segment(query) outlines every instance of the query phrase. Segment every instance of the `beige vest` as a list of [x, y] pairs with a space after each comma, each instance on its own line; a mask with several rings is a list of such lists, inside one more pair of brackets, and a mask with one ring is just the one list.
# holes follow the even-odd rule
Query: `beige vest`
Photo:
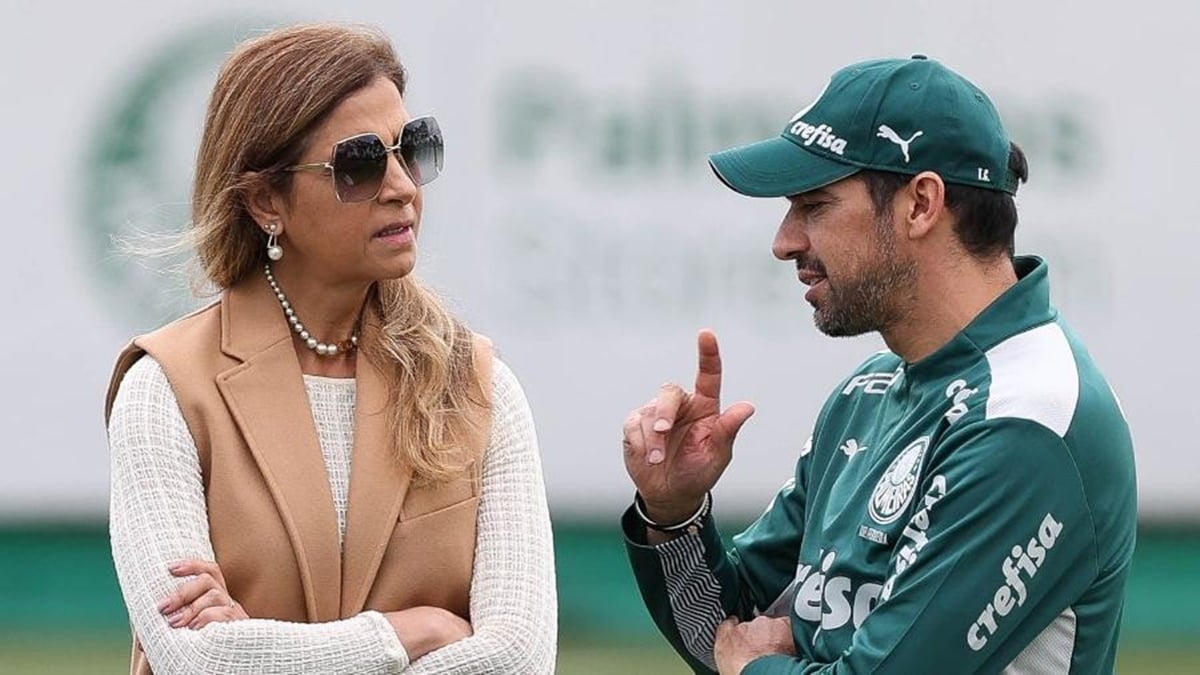
[[[468, 599], [474, 557], [480, 464], [490, 419], [480, 420], [485, 430], [476, 447], [463, 448], [473, 463], [466, 477], [446, 485], [410, 487], [411, 473], [395, 458], [385, 412], [388, 391], [382, 373], [359, 351], [356, 367], [356, 408], [346, 528], [341, 550], [331, 491], [298, 360], [278, 302], [263, 279], [256, 276], [228, 290], [218, 302], [134, 341], [120, 355], [108, 390], [106, 420], [124, 373], [145, 353], [162, 364], [199, 454], [213, 548], [231, 594], [251, 617], [301, 622], [324, 622], [353, 616], [366, 609], [389, 611], [424, 605], [446, 608], [468, 619]], [[485, 397], [490, 399], [491, 347], [485, 338], [475, 337], [474, 363]], [[131, 673], [151, 672], [135, 638]], [[362, 340], [371, 340], [374, 327], [367, 325]]]

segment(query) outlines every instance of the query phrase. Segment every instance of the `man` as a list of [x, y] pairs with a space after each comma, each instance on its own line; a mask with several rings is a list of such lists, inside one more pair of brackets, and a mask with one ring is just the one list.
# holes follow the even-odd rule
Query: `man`
[[791, 119], [780, 137], [715, 154], [710, 164], [723, 182], [746, 196], [787, 198], [790, 206], [773, 241], [774, 256], [794, 263], [819, 330], [836, 337], [879, 331], [890, 350], [872, 356], [833, 390], [800, 452], [795, 471], [762, 516], [725, 549], [710, 513], [712, 488], [729, 462], [734, 435], [754, 411], [747, 402], [720, 409], [721, 362], [714, 334], [699, 335], [699, 370], [692, 393], [670, 384], [625, 422], [625, 462], [638, 494], [621, 522], [642, 595], [661, 631], [695, 671], [727, 674], [992, 672], [1089, 673], [1113, 671], [1124, 586], [1136, 536], [1136, 498], [1132, 441], [1117, 399], [1079, 341], [1050, 306], [1046, 263], [1034, 257], [1013, 257], [1016, 188], [1028, 177], [1024, 154], [1010, 141], [990, 100], [967, 80], [931, 59], [916, 57], [854, 64], [836, 73], [818, 99]]

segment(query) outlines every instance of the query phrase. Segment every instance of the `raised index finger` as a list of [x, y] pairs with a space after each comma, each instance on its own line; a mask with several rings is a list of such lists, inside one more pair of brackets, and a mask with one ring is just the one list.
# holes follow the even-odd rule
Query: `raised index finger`
[[722, 367], [716, 334], [708, 329], [702, 329], [698, 335], [698, 369], [695, 384], [695, 395], [710, 399], [719, 404], [721, 384]]

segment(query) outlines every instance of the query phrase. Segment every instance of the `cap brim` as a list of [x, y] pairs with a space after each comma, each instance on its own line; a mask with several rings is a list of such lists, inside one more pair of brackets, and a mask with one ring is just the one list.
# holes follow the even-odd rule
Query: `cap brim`
[[804, 149], [781, 136], [712, 154], [709, 158], [710, 165], [720, 180], [733, 190], [750, 197], [783, 197], [802, 193], [825, 186], [858, 172], [860, 167], [834, 161]]

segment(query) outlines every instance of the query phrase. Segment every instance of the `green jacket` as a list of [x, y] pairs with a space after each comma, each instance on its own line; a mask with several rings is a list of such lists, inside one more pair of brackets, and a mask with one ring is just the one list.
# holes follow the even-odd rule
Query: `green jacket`
[[790, 617], [797, 656], [768, 656], [754, 660], [744, 675], [808, 673], [951, 673], [998, 672], [1093, 673], [1113, 671], [1126, 578], [1136, 538], [1136, 492], [1132, 440], [1118, 400], [1082, 345], [1050, 307], [1046, 264], [1035, 258], [1017, 258], [1018, 282], [928, 359], [909, 365], [888, 351], [871, 357], [830, 395], [789, 479], [763, 515], [726, 548], [711, 517], [698, 532], [655, 547], [645, 546], [645, 529], [631, 510], [622, 518], [629, 556], [644, 599], [660, 630], [697, 673], [711, 673], [714, 626], [731, 614], [747, 620], [761, 614]]

